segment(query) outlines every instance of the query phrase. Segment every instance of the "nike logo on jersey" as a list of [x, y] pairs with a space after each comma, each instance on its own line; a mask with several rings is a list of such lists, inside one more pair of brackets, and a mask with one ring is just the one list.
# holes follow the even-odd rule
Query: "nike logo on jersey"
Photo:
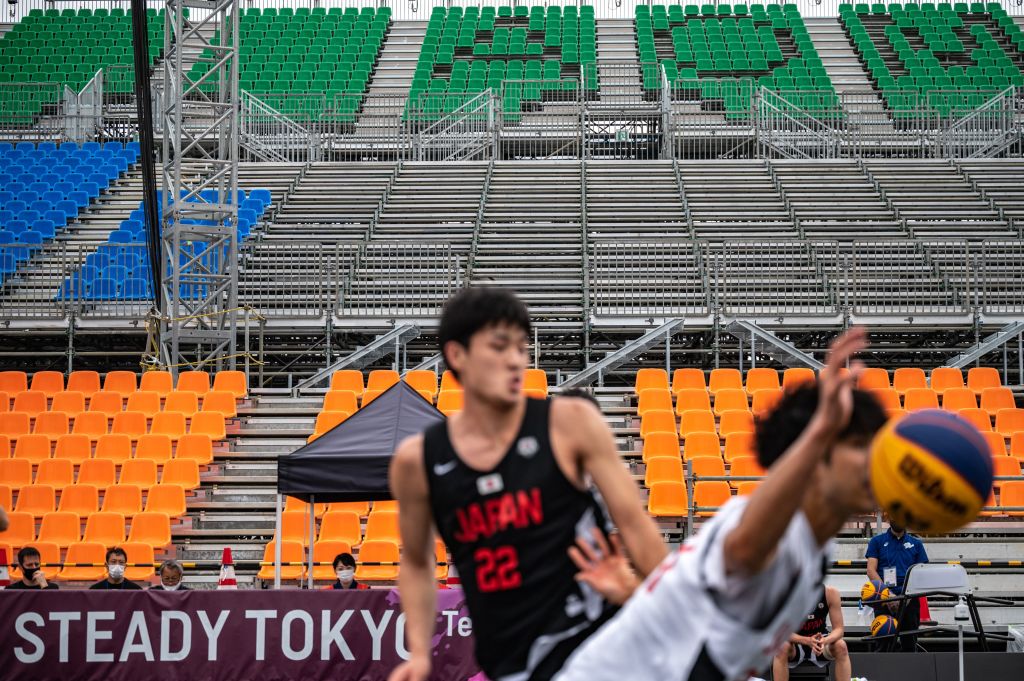
[[439, 463], [435, 463], [433, 467], [434, 474], [437, 476], [443, 476], [450, 472], [457, 466], [458, 462], [457, 460], [452, 460], [443, 464]]

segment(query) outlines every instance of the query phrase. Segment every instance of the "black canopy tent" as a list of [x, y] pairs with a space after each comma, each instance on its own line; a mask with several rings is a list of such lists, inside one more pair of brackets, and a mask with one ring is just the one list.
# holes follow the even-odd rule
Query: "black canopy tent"
[[[293, 496], [310, 504], [310, 534], [313, 528], [313, 503], [385, 500], [391, 498], [388, 482], [388, 467], [395, 449], [404, 438], [421, 432], [434, 423], [444, 420], [445, 416], [404, 381], [400, 381], [363, 408], [314, 441], [295, 451], [278, 457], [277, 536], [281, 537], [281, 518], [284, 496]], [[281, 543], [275, 546], [275, 588], [280, 586]], [[310, 586], [312, 581], [312, 536], [309, 544]]]

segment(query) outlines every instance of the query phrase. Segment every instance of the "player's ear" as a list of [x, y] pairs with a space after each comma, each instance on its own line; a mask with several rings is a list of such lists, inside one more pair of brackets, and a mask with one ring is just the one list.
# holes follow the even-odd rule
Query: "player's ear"
[[442, 349], [443, 354], [446, 364], [456, 375], [460, 374], [466, 362], [466, 358], [468, 353], [468, 349], [456, 340], [448, 340]]

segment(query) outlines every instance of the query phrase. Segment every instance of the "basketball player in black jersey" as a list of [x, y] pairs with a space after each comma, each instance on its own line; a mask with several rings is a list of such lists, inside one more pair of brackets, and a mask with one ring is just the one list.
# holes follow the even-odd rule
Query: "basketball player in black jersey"
[[541, 681], [552, 678], [572, 652], [607, 619], [632, 591], [630, 584], [615, 592], [620, 575], [602, 575], [601, 569], [588, 569], [579, 575], [574, 560], [585, 561], [573, 544], [586, 536], [607, 558], [608, 570], [625, 563], [616, 540], [605, 541], [605, 503], [638, 572], [644, 577], [667, 555], [659, 531], [641, 505], [637, 487], [622, 464], [612, 436], [596, 406], [582, 398], [528, 399], [522, 393], [530, 325], [527, 309], [513, 294], [496, 289], [476, 288], [461, 291], [446, 304], [439, 328], [439, 343], [447, 364], [464, 389], [464, 411], [399, 445], [390, 468], [390, 485], [399, 505], [403, 547], [399, 585], [411, 658], [394, 670], [389, 681], [425, 681], [431, 672], [431, 638], [435, 631], [434, 526], [449, 549], [461, 579], [474, 629], [477, 663], [492, 681]]
[[[850, 681], [852, 670], [847, 646], [844, 640], [844, 626], [840, 593], [835, 587], [825, 586], [815, 610], [809, 614], [801, 627], [780, 650], [773, 662], [773, 681], [788, 681], [790, 668], [794, 667], [805, 661], [809, 661], [821, 667], [831, 661], [835, 663], [834, 681]], [[831, 632], [826, 624], [826, 618], [831, 622]]]

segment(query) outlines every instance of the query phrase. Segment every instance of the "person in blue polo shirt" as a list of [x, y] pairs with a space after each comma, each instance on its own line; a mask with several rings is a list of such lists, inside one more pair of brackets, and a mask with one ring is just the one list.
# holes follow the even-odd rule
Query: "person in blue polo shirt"
[[[912, 565], [929, 562], [923, 542], [916, 536], [906, 532], [906, 528], [889, 518], [889, 529], [885, 532], [875, 536], [870, 540], [866, 552], [868, 580], [884, 581], [895, 595], [902, 594], [907, 573]], [[904, 621], [900, 623], [900, 630], [913, 630], [919, 628], [921, 611], [920, 599], [914, 599], [907, 604]], [[900, 649], [905, 652], [913, 652], [916, 647], [916, 636], [900, 636]]]

